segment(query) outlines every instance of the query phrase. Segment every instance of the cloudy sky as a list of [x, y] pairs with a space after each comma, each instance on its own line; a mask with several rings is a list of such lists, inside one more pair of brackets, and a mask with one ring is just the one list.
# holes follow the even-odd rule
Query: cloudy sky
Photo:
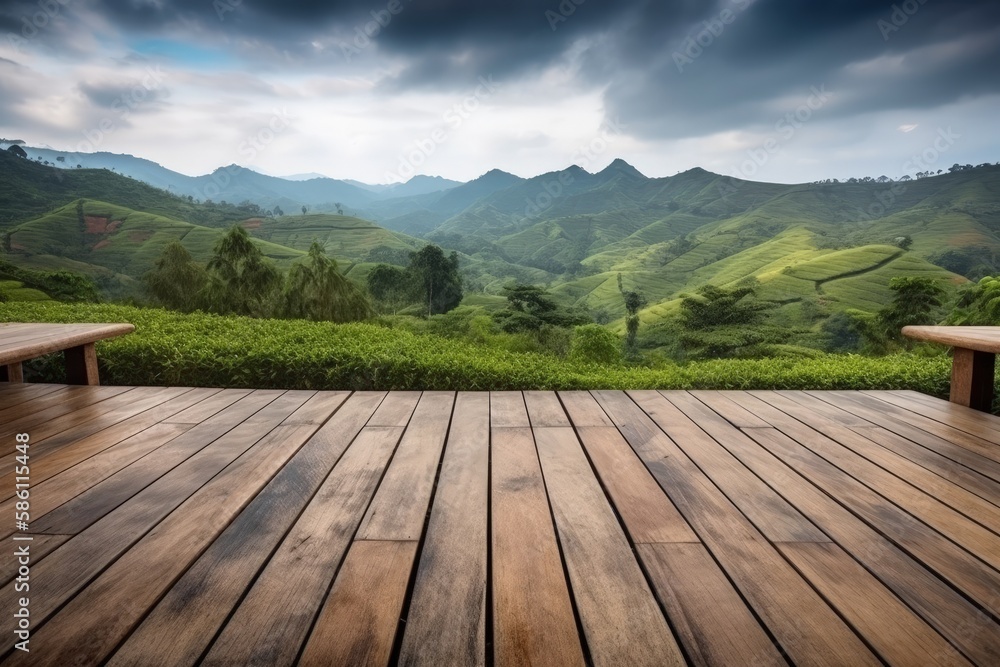
[[398, 181], [418, 172], [467, 181], [495, 167], [526, 177], [576, 164], [595, 172], [619, 156], [651, 176], [667, 176], [695, 166], [748, 179], [790, 182], [947, 169], [952, 163], [1000, 162], [1000, 75], [1000, 3], [933, 0], [809, 2], [805, 0], [560, 0], [352, 0], [345, 2], [319, 0], [0, 0], [0, 136], [69, 151], [106, 151], [135, 154], [193, 176], [233, 162], [275, 175], [309, 172], [373, 182]]

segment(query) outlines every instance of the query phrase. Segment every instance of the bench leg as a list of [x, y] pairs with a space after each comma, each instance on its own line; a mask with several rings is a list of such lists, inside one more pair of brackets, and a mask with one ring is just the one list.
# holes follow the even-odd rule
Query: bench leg
[[950, 401], [985, 412], [991, 412], [994, 394], [994, 376], [995, 354], [956, 347], [953, 352], [953, 363], [951, 380]]
[[83, 345], [65, 350], [65, 357], [68, 384], [88, 385], [95, 386], [100, 385], [95, 347], [93, 343]]
[[3, 381], [11, 383], [23, 383], [23, 371], [21, 362], [10, 364], [4, 366], [0, 366], [0, 381]]

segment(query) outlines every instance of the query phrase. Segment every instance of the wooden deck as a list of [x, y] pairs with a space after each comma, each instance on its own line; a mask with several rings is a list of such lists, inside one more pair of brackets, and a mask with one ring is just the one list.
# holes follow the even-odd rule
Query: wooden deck
[[[504, 392], [494, 393], [336, 392], [0, 385], [0, 428], [3, 444], [3, 663], [8, 664], [213, 665], [564, 665], [755, 665], [1000, 664], [1000, 419], [912, 392]], [[16, 433], [30, 433], [30, 531], [33, 541], [14, 541], [14, 437]], [[30, 655], [13, 649], [18, 597], [30, 598]], [[30, 593], [17, 592], [15, 547], [30, 544]]]

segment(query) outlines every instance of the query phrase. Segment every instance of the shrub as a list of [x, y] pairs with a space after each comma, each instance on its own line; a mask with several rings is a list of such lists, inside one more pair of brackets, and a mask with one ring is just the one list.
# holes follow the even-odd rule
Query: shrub
[[620, 341], [611, 331], [597, 324], [576, 326], [570, 348], [570, 360], [588, 363], [611, 364], [619, 363], [622, 357]]

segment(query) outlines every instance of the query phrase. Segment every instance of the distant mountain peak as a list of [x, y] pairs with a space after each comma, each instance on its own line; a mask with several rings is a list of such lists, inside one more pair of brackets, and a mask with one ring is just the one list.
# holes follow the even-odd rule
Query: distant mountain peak
[[618, 173], [624, 174], [641, 178], [646, 178], [646, 176], [633, 166], [621, 158], [616, 158], [603, 170], [599, 173], [603, 175], [608, 175]]

